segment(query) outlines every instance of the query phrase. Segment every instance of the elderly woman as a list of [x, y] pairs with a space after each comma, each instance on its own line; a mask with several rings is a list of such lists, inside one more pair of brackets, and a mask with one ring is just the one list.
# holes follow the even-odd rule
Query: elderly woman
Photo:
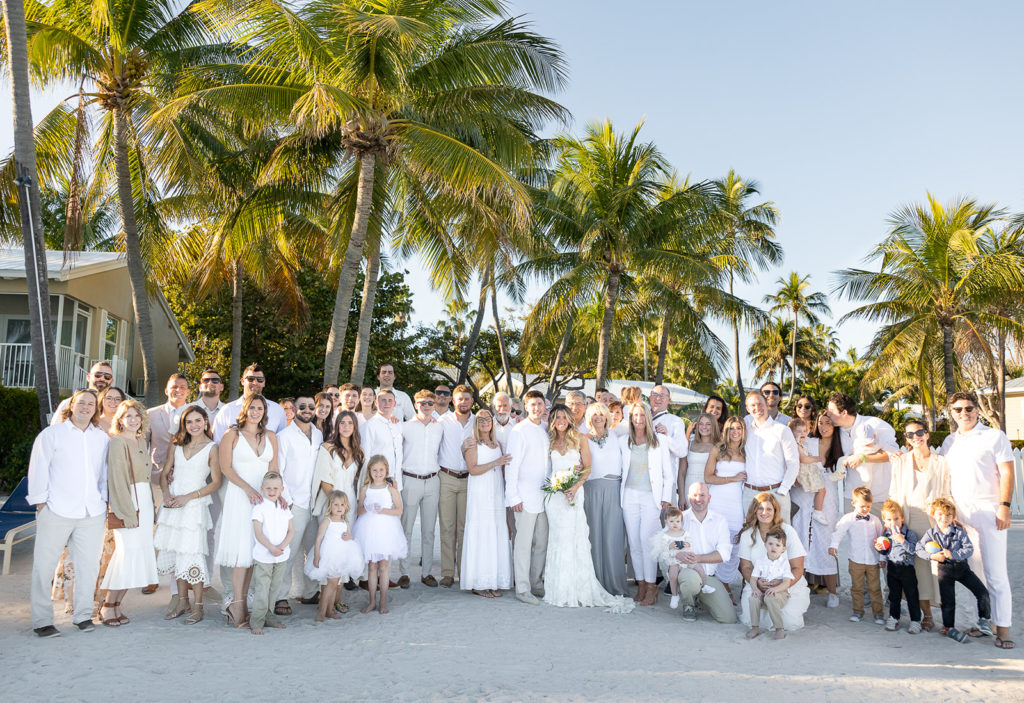
[[744, 625], [771, 628], [770, 614], [762, 610], [760, 623], [751, 623], [749, 601], [756, 581], [752, 576], [754, 562], [766, 556], [765, 538], [771, 532], [782, 530], [786, 535], [786, 553], [794, 579], [788, 590], [789, 599], [781, 609], [783, 628], [788, 631], [800, 629], [804, 626], [803, 616], [809, 606], [810, 596], [804, 576], [804, 563], [805, 551], [796, 530], [783, 522], [780, 505], [773, 493], [763, 492], [756, 495], [747, 512], [743, 528], [738, 536], [740, 571], [744, 580], [744, 587], [741, 599], [741, 621]]
[[589, 405], [585, 415], [585, 421], [588, 428], [587, 438], [591, 456], [591, 471], [586, 482], [586, 499], [584, 509], [590, 530], [591, 551], [596, 577], [606, 591], [614, 595], [626, 595], [625, 544], [625, 529], [620, 501], [622, 467], [619, 443], [614, 436], [610, 436], [611, 413], [603, 402]]
[[[945, 457], [931, 451], [929, 446], [930, 434], [921, 421], [911, 420], [905, 424], [904, 432], [911, 451], [903, 455], [893, 463], [889, 498], [900, 504], [905, 516], [905, 524], [920, 537], [935, 524], [927, 509], [933, 499], [950, 497], [950, 471]], [[916, 558], [915, 565], [920, 601], [923, 615], [921, 626], [926, 632], [935, 628], [930, 606], [938, 604], [938, 585], [936, 576], [932, 570], [932, 562]]]
[[156, 560], [153, 542], [154, 518], [154, 507], [150, 481], [151, 475], [150, 448], [146, 439], [149, 423], [145, 406], [134, 400], [125, 400], [118, 407], [112, 421], [113, 434], [109, 442], [107, 455], [109, 512], [123, 522], [123, 527], [113, 529], [115, 547], [101, 586], [108, 591], [104, 605], [103, 624], [111, 627], [127, 624], [130, 620], [120, 610], [121, 601], [129, 588], [141, 588], [157, 582]]

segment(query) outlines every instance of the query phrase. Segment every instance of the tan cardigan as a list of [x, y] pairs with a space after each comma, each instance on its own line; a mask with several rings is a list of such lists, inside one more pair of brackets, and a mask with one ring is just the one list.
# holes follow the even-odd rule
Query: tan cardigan
[[[133, 501], [136, 491], [131, 485], [135, 483], [149, 483], [151, 476], [151, 460], [147, 441], [138, 442], [139, 448], [134, 450], [122, 435], [115, 435], [109, 440], [107, 462], [107, 480], [110, 511], [123, 520], [126, 528], [138, 527], [138, 522], [135, 505]], [[129, 463], [129, 453], [131, 453], [131, 460]]]
[[[926, 465], [918, 472], [914, 468], [912, 451], [904, 454], [897, 461], [893, 462], [889, 498], [900, 504], [904, 512], [906, 524], [917, 533], [919, 538], [923, 537], [923, 533], [934, 524], [928, 514], [928, 507], [931, 501], [940, 497], [950, 498], [950, 473], [945, 457], [932, 451]], [[915, 492], [915, 481], [918, 487]]]

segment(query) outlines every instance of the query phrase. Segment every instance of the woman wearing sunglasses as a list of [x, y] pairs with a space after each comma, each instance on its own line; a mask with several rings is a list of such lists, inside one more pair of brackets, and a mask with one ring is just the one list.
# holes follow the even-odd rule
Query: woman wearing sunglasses
[[[904, 427], [905, 438], [910, 450], [893, 462], [889, 498], [899, 503], [903, 509], [906, 525], [920, 536], [934, 525], [934, 520], [928, 515], [928, 507], [934, 499], [950, 497], [950, 473], [945, 457], [932, 451], [929, 446], [930, 435], [923, 423], [917, 420], [909, 420]], [[934, 626], [931, 611], [931, 605], [938, 605], [938, 585], [936, 576], [932, 574], [931, 563], [922, 559], [916, 559], [915, 565], [922, 611], [922, 630], [931, 631]]]

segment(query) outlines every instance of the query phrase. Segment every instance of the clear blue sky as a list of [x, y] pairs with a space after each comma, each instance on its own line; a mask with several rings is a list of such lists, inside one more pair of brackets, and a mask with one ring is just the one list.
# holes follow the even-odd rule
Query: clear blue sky
[[[702, 3], [675, 1], [628, 3], [599, 0], [512, 0], [512, 12], [532, 19], [535, 30], [558, 41], [570, 62], [571, 86], [558, 98], [575, 114], [575, 128], [608, 115], [621, 131], [646, 118], [645, 136], [656, 142], [678, 170], [697, 180], [722, 176], [730, 169], [761, 182], [763, 198], [774, 201], [783, 214], [777, 237], [787, 251], [784, 264], [741, 292], [757, 303], [777, 279], [792, 270], [811, 274], [815, 289], [828, 292], [834, 283], [830, 271], [859, 264], [871, 245], [885, 236], [887, 215], [901, 205], [922, 200], [928, 190], [944, 201], [963, 194], [1024, 212], [1024, 92], [1019, 88], [1024, 52], [1018, 29], [1024, 25], [1024, 3], [902, 2], [893, 3], [757, 2]], [[415, 319], [430, 323], [442, 315], [443, 303], [410, 261], [411, 282], [418, 297]], [[874, 329], [852, 322], [839, 329], [844, 348], [852, 344], [863, 349]], [[11, 147], [11, 120], [7, 99], [0, 104], [0, 151]], [[837, 317], [852, 307], [848, 302], [832, 301]], [[37, 119], [53, 100], [41, 100], [34, 113]]]

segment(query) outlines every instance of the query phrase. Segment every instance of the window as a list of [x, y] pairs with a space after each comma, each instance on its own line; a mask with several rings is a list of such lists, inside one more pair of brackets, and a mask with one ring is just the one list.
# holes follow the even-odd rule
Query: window
[[104, 339], [103, 358], [110, 359], [117, 355], [118, 345], [118, 339], [120, 327], [120, 320], [108, 314], [106, 316], [106, 326]]

